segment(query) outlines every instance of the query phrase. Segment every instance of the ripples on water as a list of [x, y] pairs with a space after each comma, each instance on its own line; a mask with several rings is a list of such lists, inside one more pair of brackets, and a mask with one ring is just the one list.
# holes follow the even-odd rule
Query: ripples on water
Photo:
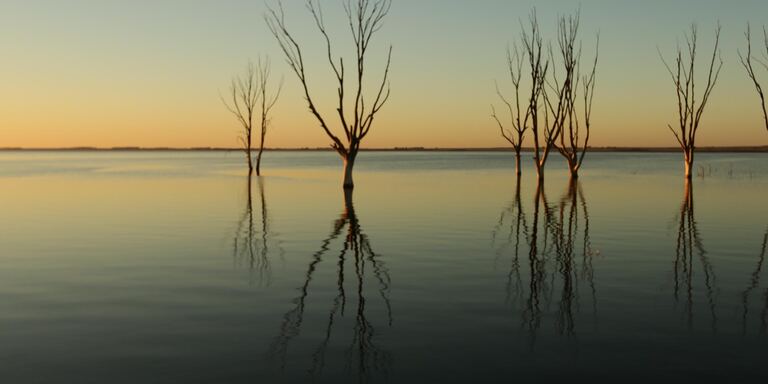
[[767, 378], [768, 286], [765, 261], [768, 238], [768, 159], [765, 154], [700, 154], [698, 175], [690, 185], [682, 181], [679, 154], [591, 154], [579, 183], [569, 183], [557, 160], [551, 162], [546, 185], [537, 185], [531, 168], [516, 182], [511, 154], [467, 152], [364, 152], [360, 158], [354, 195], [345, 195], [338, 184], [340, 169], [336, 157], [330, 152], [268, 152], [264, 177], [247, 180], [239, 152], [1, 152], [0, 161], [0, 374], [11, 382], [449, 382], [599, 378], [628, 381], [648, 379], [753, 382]]

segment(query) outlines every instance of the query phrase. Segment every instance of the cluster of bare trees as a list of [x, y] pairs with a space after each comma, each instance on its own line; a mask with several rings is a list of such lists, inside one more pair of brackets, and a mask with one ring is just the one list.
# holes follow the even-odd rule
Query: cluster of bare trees
[[[539, 181], [544, 180], [544, 169], [549, 155], [554, 148], [565, 158], [572, 178], [577, 179], [579, 170], [589, 147], [593, 96], [595, 88], [599, 46], [599, 35], [597, 39], [594, 59], [586, 72], [581, 69], [582, 45], [579, 37], [580, 13], [558, 18], [556, 43], [544, 43], [537, 16], [534, 10], [530, 15], [528, 24], [522, 26], [520, 40], [508, 48], [507, 65], [515, 96], [510, 100], [497, 88], [497, 93], [509, 113], [511, 131], [492, 107], [492, 115], [502, 135], [515, 149], [517, 176], [521, 175], [521, 151], [526, 132], [530, 129], [533, 136], [533, 155]], [[526, 85], [528, 89], [521, 95], [521, 85], [524, 75], [523, 66], [527, 74]]]
[[[587, 71], [581, 72], [582, 46], [579, 36], [580, 15], [561, 16], [558, 20], [556, 42], [545, 44], [535, 11], [532, 11], [527, 24], [522, 25], [520, 39], [507, 50], [507, 67], [513, 90], [511, 99], [503, 94], [497, 83], [496, 91], [508, 114], [505, 123], [492, 105], [492, 116], [503, 138], [514, 148], [517, 177], [521, 176], [521, 154], [526, 133], [530, 130], [533, 137], [533, 157], [539, 181], [544, 180], [544, 168], [550, 152], [554, 149], [565, 158], [572, 179], [576, 179], [589, 147], [592, 107], [595, 88], [599, 46], [598, 34], [594, 59]], [[697, 135], [703, 113], [717, 82], [723, 63], [719, 52], [720, 26], [715, 29], [714, 45], [708, 64], [703, 91], [696, 88], [698, 29], [694, 23], [685, 35], [685, 46], [677, 48], [673, 61], [662, 60], [675, 88], [678, 106], [676, 123], [668, 125], [683, 153], [686, 179], [692, 178]], [[751, 31], [748, 25], [745, 34], [747, 49], [745, 54], [739, 53], [740, 59], [759, 96], [765, 125], [768, 131], [768, 115], [763, 88], [757, 72], [761, 68], [768, 72], [768, 31], [763, 27], [763, 45], [759, 58], [753, 53]]]
[[[510, 98], [497, 85], [496, 90], [507, 116], [501, 116], [493, 105], [491, 114], [503, 138], [511, 144], [515, 152], [517, 177], [522, 173], [521, 158], [526, 135], [530, 130], [534, 163], [539, 181], [543, 180], [546, 163], [552, 150], [560, 153], [566, 162], [572, 179], [577, 179], [589, 147], [599, 48], [599, 34], [595, 42], [594, 58], [583, 64], [582, 43], [580, 35], [580, 12], [558, 17], [555, 39], [545, 42], [535, 10], [521, 27], [520, 38], [507, 49], [507, 67], [513, 91]], [[336, 53], [318, 0], [306, 0], [306, 6], [323, 41], [329, 67], [337, 85], [335, 113], [327, 114], [320, 110], [310, 89], [305, 58], [300, 44], [288, 28], [282, 4], [268, 8], [265, 17], [266, 24], [282, 51], [289, 67], [299, 80], [309, 109], [344, 162], [343, 187], [353, 189], [353, 168], [363, 140], [371, 130], [376, 116], [390, 97], [389, 78], [392, 48], [388, 48], [384, 67], [373, 88], [368, 90], [369, 81], [366, 68], [370, 45], [389, 12], [392, 0], [345, 0], [344, 7], [354, 47], [353, 72], [348, 73], [344, 58]], [[709, 58], [703, 90], [696, 88], [698, 30], [693, 24], [672, 60], [662, 59], [674, 85], [677, 99], [677, 123], [668, 125], [683, 153], [686, 179], [692, 177], [697, 135], [703, 113], [717, 82], [723, 63], [719, 52], [720, 26], [715, 29], [714, 47]], [[260, 119], [261, 128], [258, 154], [256, 160], [256, 175], [260, 174], [261, 159], [271, 111], [279, 97], [283, 82], [273, 92], [269, 90], [271, 71], [269, 59], [259, 59], [257, 65], [249, 64], [244, 74], [233, 77], [229, 98], [221, 98], [242, 126], [241, 142], [248, 164], [249, 174], [253, 173], [252, 148], [252, 134], [255, 120]], [[758, 71], [762, 68], [768, 71], [768, 32], [763, 28], [764, 47], [759, 58], [753, 52], [749, 25], [745, 33], [747, 49], [745, 54], [739, 53], [739, 57], [760, 98], [765, 125], [768, 131], [768, 113]]]

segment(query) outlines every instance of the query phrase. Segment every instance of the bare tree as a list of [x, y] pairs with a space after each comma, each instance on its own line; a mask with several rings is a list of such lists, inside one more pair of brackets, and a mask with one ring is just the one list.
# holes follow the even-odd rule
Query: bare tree
[[[343, 58], [336, 59], [333, 53], [331, 40], [326, 27], [319, 1], [315, 0], [307, 0], [306, 6], [313, 18], [317, 28], [324, 39], [328, 61], [338, 83], [337, 93], [338, 99], [337, 113], [343, 132], [343, 136], [335, 134], [327, 120], [319, 110], [310, 93], [304, 58], [301, 47], [287, 29], [282, 3], [277, 9], [269, 8], [265, 17], [266, 23], [285, 55], [286, 61], [301, 82], [309, 109], [318, 121], [322, 129], [332, 141], [331, 146], [344, 160], [344, 172], [343, 187], [349, 189], [354, 187], [352, 173], [356, 157], [362, 141], [370, 131], [375, 117], [389, 98], [390, 92], [388, 80], [392, 48], [389, 48], [382, 80], [374, 94], [372, 103], [363, 90], [366, 56], [373, 35], [381, 29], [385, 17], [390, 10], [391, 0], [346, 0], [344, 7], [355, 47], [356, 81], [352, 101], [346, 100], [346, 76]], [[351, 117], [345, 110], [351, 105]]]
[[539, 103], [545, 94], [545, 81], [550, 62], [544, 56], [543, 41], [535, 9], [529, 16], [529, 30], [522, 26], [522, 46], [528, 62], [528, 67], [530, 71], [531, 87], [528, 100], [527, 112], [534, 141], [534, 159], [539, 181], [544, 180], [544, 167], [555, 138], [545, 122], [542, 130], [539, 112], [540, 108]]
[[690, 28], [690, 32], [685, 34], [686, 52], [679, 46], [672, 66], [666, 61], [660, 53], [661, 58], [672, 79], [676, 92], [678, 107], [678, 126], [674, 129], [671, 124], [667, 126], [674, 135], [680, 146], [684, 156], [685, 178], [691, 179], [694, 160], [696, 136], [704, 109], [714, 88], [722, 68], [723, 62], [719, 54], [719, 41], [721, 28], [719, 23], [715, 30], [715, 42], [707, 74], [706, 83], [700, 101], [696, 99], [695, 76], [695, 66], [697, 51], [697, 26], [693, 23]]
[[257, 77], [260, 93], [261, 108], [260, 125], [261, 129], [260, 136], [259, 150], [256, 163], [256, 174], [260, 176], [260, 165], [265, 142], [265, 138], [270, 124], [270, 120], [269, 116], [272, 109], [275, 105], [281, 93], [283, 82], [282, 77], [274, 93], [270, 94], [269, 86], [271, 75], [271, 63], [268, 56], [263, 59], [259, 58], [257, 69]]
[[229, 111], [235, 116], [242, 126], [242, 133], [239, 139], [246, 156], [250, 176], [253, 172], [252, 149], [252, 137], [255, 114], [260, 111], [260, 121], [261, 125], [260, 142], [256, 165], [256, 174], [260, 176], [260, 166], [267, 130], [270, 122], [269, 113], [278, 100], [282, 86], [282, 81], [273, 95], [268, 91], [271, 74], [270, 58], [260, 58], [255, 66], [252, 62], [249, 62], [244, 73], [233, 78], [230, 87], [230, 99], [222, 97], [222, 101]]
[[595, 85], [599, 46], [599, 36], [597, 37], [595, 55], [591, 70], [585, 74], [580, 73], [582, 55], [581, 44], [578, 38], [580, 22], [580, 14], [578, 10], [574, 15], [561, 17], [558, 21], [558, 33], [557, 42], [562, 68], [562, 83], [556, 70], [551, 71], [550, 92], [545, 93], [549, 111], [553, 116], [551, 132], [559, 137], [559, 142], [556, 146], [559, 153], [565, 158], [572, 179], [578, 179], [578, 173], [589, 147], [592, 107]]
[[520, 53], [517, 45], [514, 45], [514, 50], [507, 49], [507, 66], [514, 90], [514, 101], [508, 100], [499, 89], [498, 82], [496, 85], [496, 93], [505, 105], [510, 115], [510, 120], [514, 133], [506, 128], [499, 118], [493, 105], [491, 106], [492, 112], [491, 116], [496, 122], [500, 130], [501, 135], [505, 139], [512, 145], [515, 152], [515, 163], [516, 173], [518, 177], [521, 175], [521, 152], [524, 136], [529, 127], [529, 121], [531, 117], [530, 103], [525, 108], [524, 113], [521, 109], [520, 94], [520, 89], [522, 74], [522, 70], [524, 59]]
[[752, 51], [751, 34], [750, 27], [748, 23], [745, 35], [747, 46], [747, 52], [745, 57], [740, 51], [739, 56], [742, 64], [753, 83], [760, 98], [765, 127], [768, 131], [768, 113], [766, 110], [766, 105], [764, 93], [755, 71], [753, 64], [753, 60], [758, 62], [762, 67], [768, 70], [768, 31], [763, 27], [764, 48], [762, 60], [753, 57]]

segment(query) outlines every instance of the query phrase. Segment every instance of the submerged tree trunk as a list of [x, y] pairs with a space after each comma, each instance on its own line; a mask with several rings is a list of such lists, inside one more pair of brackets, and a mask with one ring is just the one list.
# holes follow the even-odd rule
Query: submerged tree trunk
[[264, 147], [265, 135], [263, 130], [262, 132], [259, 150], [257, 155], [256, 166], [256, 172], [257, 176], [260, 176], [260, 164]]
[[577, 161], [574, 161], [568, 160], [568, 169], [569, 167], [571, 181], [573, 181], [577, 180], [579, 176], [578, 173], [579, 169], [579, 165]]
[[251, 152], [251, 148], [249, 145], [246, 150], [246, 154], [248, 166], [248, 170], [249, 170], [248, 174], [250, 177], [253, 173], [253, 164]]
[[350, 190], [354, 188], [353, 175], [353, 170], [355, 162], [356, 155], [350, 155], [345, 156], [344, 160], [344, 166], [343, 188], [346, 190]]
[[522, 170], [521, 167], [521, 153], [520, 149], [516, 148], [515, 152], [516, 152], [515, 163], [516, 175], [518, 176], [518, 180], [521, 175]]
[[694, 160], [694, 153], [692, 148], [690, 151], [685, 152], [684, 156], [685, 178], [688, 180], [692, 179], [693, 168]]

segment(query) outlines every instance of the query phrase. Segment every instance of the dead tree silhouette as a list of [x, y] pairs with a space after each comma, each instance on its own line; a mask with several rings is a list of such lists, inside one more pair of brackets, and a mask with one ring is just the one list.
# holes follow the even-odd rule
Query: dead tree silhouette
[[[311, 377], [320, 377], [326, 364], [326, 354], [334, 338], [338, 341], [339, 319], [344, 318], [348, 300], [354, 300], [356, 306], [352, 329], [347, 331], [351, 334], [351, 340], [344, 354], [349, 372], [355, 375], [359, 382], [369, 381], [373, 372], [387, 374], [391, 363], [391, 355], [376, 345], [377, 328], [369, 317], [370, 299], [366, 293], [371, 277], [378, 286], [377, 290], [386, 313], [386, 324], [391, 327], [393, 321], [391, 303], [389, 297], [391, 281], [387, 267], [374, 251], [367, 235], [363, 232], [352, 202], [352, 190], [346, 189], [345, 194], [344, 211], [334, 223], [330, 235], [321, 242], [320, 249], [314, 253], [306, 271], [304, 283], [299, 289], [300, 295], [293, 301], [294, 307], [284, 315], [279, 334], [270, 346], [269, 357], [280, 359], [281, 366], [285, 367], [289, 343], [301, 333], [306, 305], [311, 292], [311, 283], [316, 272], [327, 253], [337, 250], [338, 254], [336, 283], [337, 293], [330, 306], [327, 324], [321, 341], [312, 356], [312, 364], [309, 370]], [[344, 242], [338, 249], [334, 247], [334, 241], [343, 236]], [[355, 270], [352, 279], [348, 279], [348, 266]], [[346, 290], [349, 283], [354, 287], [353, 291]]]
[[282, 87], [282, 81], [273, 95], [268, 91], [271, 74], [271, 66], [269, 57], [258, 59], [256, 66], [250, 61], [244, 74], [234, 77], [231, 82], [229, 99], [221, 98], [225, 106], [236, 118], [241, 125], [242, 133], [238, 138], [246, 155], [249, 175], [253, 174], [252, 148], [252, 140], [255, 115], [259, 112], [260, 124], [260, 140], [256, 163], [256, 174], [260, 175], [261, 160], [267, 132], [270, 122], [269, 116], [272, 109], [278, 100]]
[[[538, 109], [547, 70], [547, 62], [542, 60], [543, 44], [537, 17], [534, 9], [529, 16], [529, 30], [522, 24], [520, 43], [514, 43], [512, 49], [507, 48], [507, 68], [514, 91], [514, 100], [510, 100], [504, 96], [496, 83], [496, 92], [509, 113], [510, 123], [514, 130], [509, 130], [497, 115], [495, 107], [491, 106], [492, 112], [491, 116], [497, 124], [503, 138], [511, 144], [515, 152], [515, 163], [517, 176], [521, 176], [521, 152], [526, 131], [530, 128], [534, 135], [535, 153], [537, 172], [542, 175], [543, 166], [549, 153], [549, 141], [541, 154], [539, 138], [540, 134]], [[529, 94], [525, 103], [521, 103], [521, 84], [523, 76], [523, 68], [526, 61], [530, 71]]]
[[[556, 149], [565, 159], [572, 179], [576, 179], [589, 147], [591, 128], [592, 107], [595, 89], [599, 47], [599, 35], [596, 39], [595, 55], [591, 68], [585, 75], [581, 73], [582, 48], [579, 40], [580, 12], [576, 11], [575, 15], [559, 17], [557, 45], [560, 54], [558, 63], [562, 68], [562, 73], [558, 74], [557, 68], [553, 67], [549, 82], [549, 90], [544, 92], [546, 102], [549, 112], [553, 118], [551, 131], [559, 137]], [[551, 56], [550, 60], [554, 66], [555, 58]]]
[[763, 31], [764, 47], [761, 51], [761, 58], [754, 58], [752, 51], [751, 30], [748, 23], [745, 35], [747, 46], [747, 52], [744, 56], [740, 51], [739, 54], [740, 60], [748, 75], [751, 80], [760, 99], [760, 105], [762, 110], [765, 128], [768, 130], [768, 113], [766, 110], [766, 105], [765, 96], [762, 87], [755, 70], [753, 63], [755, 61], [759, 63], [765, 70], [768, 70], [768, 32], [763, 26]]
[[683, 153], [686, 180], [692, 178], [694, 160], [696, 145], [696, 135], [698, 131], [702, 115], [719, 77], [723, 62], [719, 57], [719, 42], [721, 29], [719, 25], [715, 28], [715, 39], [713, 51], [709, 65], [706, 84], [700, 101], [696, 99], [695, 75], [698, 37], [696, 24], [690, 26], [690, 32], [685, 34], [686, 52], [678, 46], [673, 67], [668, 63], [660, 52], [659, 53], [663, 63], [670, 75], [676, 92], [678, 106], [677, 110], [678, 120], [677, 127], [668, 124], [668, 127], [675, 137]]
[[[282, 3], [277, 9], [269, 8], [265, 18], [267, 24], [283, 52], [289, 66], [301, 82], [309, 109], [331, 141], [331, 146], [341, 157], [344, 163], [343, 188], [348, 189], [354, 188], [353, 169], [362, 141], [368, 134], [373, 125], [374, 119], [389, 98], [390, 93], [388, 76], [391, 60], [392, 47], [389, 48], [381, 82], [373, 94], [373, 102], [369, 101], [364, 90], [366, 58], [373, 36], [382, 28], [384, 19], [390, 10], [391, 0], [347, 0], [344, 5], [355, 48], [356, 80], [354, 94], [351, 103], [346, 98], [346, 72], [343, 58], [334, 58], [330, 36], [326, 27], [319, 1], [307, 0], [306, 5], [314, 20], [316, 26], [324, 40], [327, 53], [327, 58], [338, 85], [337, 91], [338, 103], [336, 110], [343, 133], [343, 137], [334, 133], [329, 122], [318, 109], [309, 88], [304, 56], [301, 47], [287, 28]], [[351, 117], [345, 109], [351, 105]]]

